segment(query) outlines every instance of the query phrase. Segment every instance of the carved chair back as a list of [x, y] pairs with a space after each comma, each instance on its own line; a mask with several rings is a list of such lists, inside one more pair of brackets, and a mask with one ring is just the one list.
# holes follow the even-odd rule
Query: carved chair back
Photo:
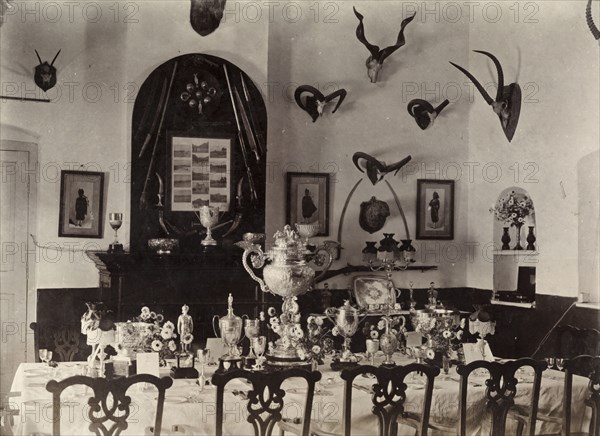
[[590, 328], [580, 328], [569, 325], [562, 325], [557, 327], [557, 356], [570, 359], [582, 355], [587, 355], [596, 356], [600, 355], [600, 331]]
[[94, 395], [88, 399], [89, 408], [88, 417], [90, 422], [89, 430], [97, 435], [109, 436], [118, 435], [128, 427], [127, 420], [131, 412], [131, 397], [127, 395], [128, 389], [133, 385], [139, 383], [146, 383], [154, 385], [158, 390], [158, 397], [153, 432], [154, 436], [160, 436], [165, 395], [165, 391], [172, 386], [173, 380], [169, 377], [160, 378], [149, 374], [139, 374], [126, 378], [121, 378], [109, 380], [104, 378], [93, 378], [85, 376], [72, 376], [61, 381], [51, 380], [47, 383], [46, 388], [53, 395], [53, 435], [60, 436], [60, 420], [61, 412], [60, 398], [61, 394], [66, 388], [76, 385], [84, 385], [92, 389]]
[[89, 346], [86, 345], [85, 336], [81, 334], [79, 325], [49, 325], [32, 322], [30, 326], [34, 333], [34, 341], [35, 359], [39, 363], [38, 349], [45, 348], [53, 351], [53, 355], [52, 360], [65, 362], [69, 361], [82, 360], [89, 352]]
[[535, 373], [528, 411], [526, 434], [534, 436], [539, 399], [542, 374], [547, 366], [546, 362], [528, 358], [522, 358], [505, 362], [490, 362], [481, 360], [457, 367], [457, 371], [461, 377], [460, 381], [459, 396], [460, 409], [459, 414], [459, 436], [466, 436], [467, 402], [467, 391], [469, 375], [474, 371], [481, 368], [486, 369], [489, 373], [489, 377], [486, 381], [486, 406], [491, 415], [492, 428], [490, 433], [494, 436], [505, 435], [507, 415], [509, 411], [515, 404], [514, 399], [517, 392], [518, 379], [515, 372], [523, 367], [531, 367]]
[[573, 375], [583, 376], [589, 378], [588, 393], [585, 404], [591, 408], [592, 412], [592, 416], [589, 429], [590, 436], [600, 436], [600, 356], [581, 355], [571, 359], [565, 360], [564, 365], [565, 378], [564, 391], [564, 402], [563, 435], [570, 436], [572, 391]]
[[[423, 436], [427, 435], [432, 398], [434, 379], [440, 372], [439, 368], [424, 364], [412, 363], [407, 365], [389, 367], [383, 366], [377, 367], [369, 365], [363, 365], [342, 370], [341, 377], [345, 382], [343, 412], [343, 435], [351, 436], [352, 404], [353, 382], [355, 378], [363, 374], [371, 374], [375, 376], [372, 388], [372, 413], [378, 417], [379, 436], [393, 436], [397, 434], [398, 420], [403, 421], [412, 426], [416, 427], [419, 435]], [[405, 408], [407, 386], [404, 380], [407, 375], [417, 371], [427, 377], [421, 414], [409, 420], [408, 413]]]
[[288, 378], [302, 378], [306, 380], [307, 386], [307, 392], [302, 425], [302, 436], [309, 436], [315, 384], [321, 379], [321, 373], [317, 371], [311, 371], [301, 368], [292, 368], [271, 372], [256, 372], [235, 368], [227, 371], [213, 374], [212, 383], [217, 387], [216, 414], [216, 436], [222, 436], [223, 432], [224, 404], [224, 388], [232, 379], [247, 379], [252, 385], [252, 389], [247, 392], [248, 399], [247, 406], [248, 415], [247, 420], [253, 427], [255, 436], [271, 436], [276, 423], [283, 420], [282, 412], [284, 405], [285, 390], [281, 388], [282, 383]]

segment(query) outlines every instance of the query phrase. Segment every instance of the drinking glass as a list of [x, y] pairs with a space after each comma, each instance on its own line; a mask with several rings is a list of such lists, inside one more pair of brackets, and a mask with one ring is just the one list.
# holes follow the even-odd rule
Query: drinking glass
[[123, 219], [123, 213], [109, 213], [109, 223], [115, 232], [115, 239], [113, 244], [117, 245], [118, 243], [119, 245], [118, 238], [118, 229], [121, 227]]
[[547, 363], [548, 367], [548, 369], [553, 369], [555, 365], [555, 358], [553, 357], [546, 357], [545, 359]]
[[38, 354], [40, 359], [43, 363], [47, 363], [48, 361], [48, 350], [46, 349], [39, 349]]
[[556, 366], [558, 369], [558, 370], [562, 371], [564, 367], [564, 359], [562, 358], [556, 358], [555, 360]]
[[201, 392], [204, 389], [205, 381], [206, 380], [204, 374], [204, 365], [209, 361], [210, 355], [210, 349], [198, 349], [197, 352], [197, 358], [201, 368], [200, 374], [198, 380]]
[[257, 356], [256, 364], [254, 367], [255, 370], [263, 370], [263, 355], [266, 349], [266, 336], [259, 336], [252, 339], [252, 347]]
[[374, 366], [374, 358], [375, 354], [379, 349], [379, 339], [366, 339], [366, 350], [371, 360], [371, 365]]

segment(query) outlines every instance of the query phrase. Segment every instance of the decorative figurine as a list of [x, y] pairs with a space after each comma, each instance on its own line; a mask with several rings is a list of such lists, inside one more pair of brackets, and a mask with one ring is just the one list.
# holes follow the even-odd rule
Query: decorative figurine
[[357, 152], [353, 154], [352, 160], [356, 167], [362, 172], [364, 171], [359, 164], [359, 160], [364, 159], [366, 162], [366, 172], [369, 179], [374, 186], [385, 177], [384, 176], [390, 172], [395, 171], [395, 175], [397, 175], [398, 171], [410, 161], [411, 157], [410, 155], [400, 161], [390, 165], [386, 165], [385, 162], [377, 160], [377, 159], [363, 152]]
[[428, 308], [433, 309], [437, 308], [437, 300], [438, 292], [435, 288], [435, 284], [434, 282], [430, 282], [430, 287], [428, 290]]
[[396, 50], [405, 45], [404, 29], [415, 17], [416, 13], [401, 22], [401, 27], [397, 39], [396, 44], [380, 50], [379, 46], [373, 45], [368, 42], [365, 35], [363, 20], [363, 16], [353, 8], [355, 14], [359, 21], [356, 31], [356, 36], [361, 43], [364, 44], [371, 54], [366, 61], [366, 65], [371, 83], [376, 83], [381, 69], [386, 58], [396, 51]]
[[[327, 103], [339, 97], [339, 99], [335, 107], [332, 111], [334, 114], [340, 106], [347, 95], [347, 91], [342, 88], [326, 96], [325, 96], [317, 89], [309, 85], [301, 85], [296, 90], [294, 94], [295, 101], [301, 109], [309, 114], [314, 122], [321, 116]], [[308, 96], [307, 96], [303, 102], [301, 98], [303, 93], [313, 94]]]
[[189, 310], [189, 306], [184, 304], [182, 307], [182, 314], [178, 318], [177, 325], [177, 329], [180, 339], [181, 343], [182, 351], [188, 353], [190, 344], [188, 338], [193, 332], [193, 321], [192, 317], [188, 314]]
[[480, 53], [489, 57], [494, 63], [496, 67], [498, 75], [497, 93], [495, 100], [490, 96], [478, 80], [472, 74], [462, 67], [452, 62], [449, 62], [466, 75], [472, 81], [488, 104], [492, 106], [493, 110], [498, 116], [501, 122], [502, 128], [509, 142], [512, 140], [518, 123], [521, 105], [521, 91], [520, 86], [516, 83], [512, 83], [508, 86], [504, 86], [504, 80], [503, 71], [500, 63], [496, 57], [489, 52], [474, 50], [476, 53]]
[[449, 103], [449, 99], [445, 99], [440, 105], [435, 108], [433, 108], [432, 104], [425, 100], [419, 99], [415, 99], [410, 101], [407, 107], [408, 112], [415, 120], [420, 128], [424, 130], [432, 126], [436, 118]]

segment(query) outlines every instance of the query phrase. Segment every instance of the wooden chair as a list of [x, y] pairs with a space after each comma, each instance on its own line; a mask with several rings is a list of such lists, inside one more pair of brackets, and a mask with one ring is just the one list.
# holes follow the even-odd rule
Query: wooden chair
[[557, 352], [554, 354], [558, 357], [571, 359], [577, 356], [585, 355], [600, 356], [600, 331], [590, 328], [584, 329], [568, 325], [562, 325], [557, 327]]
[[[0, 405], [0, 436], [12, 436], [13, 434], [12, 428], [14, 425], [14, 416], [19, 415], [19, 409], [11, 406], [11, 402], [9, 402], [9, 397], [19, 397], [21, 394], [17, 392], [11, 392], [6, 394], [6, 398], [3, 399]], [[18, 404], [12, 403], [13, 406], [18, 406]]]
[[[412, 363], [407, 365], [391, 367], [364, 365], [342, 370], [341, 377], [345, 382], [343, 412], [343, 432], [344, 436], [350, 436], [352, 432], [351, 428], [352, 414], [351, 409], [352, 403], [353, 381], [360, 375], [369, 373], [375, 376], [374, 382], [372, 386], [372, 413], [378, 417], [379, 436], [393, 436], [397, 434], [398, 422], [402, 422], [416, 429], [418, 435], [427, 436], [434, 382], [434, 378], [441, 372], [439, 368], [424, 364]], [[419, 372], [425, 375], [427, 379], [424, 395], [422, 412], [419, 414], [405, 410], [406, 391], [407, 387], [404, 381], [406, 376], [414, 372]]]
[[573, 375], [583, 376], [589, 378], [588, 392], [588, 396], [585, 400], [585, 405], [592, 408], [592, 416], [589, 429], [589, 436], [600, 436], [600, 420], [599, 416], [600, 408], [600, 357], [595, 357], [587, 355], [582, 355], [571, 359], [565, 360], [564, 365], [565, 379], [564, 377], [563, 402], [563, 412], [562, 416], [556, 417], [540, 414], [536, 418], [540, 421], [554, 423], [561, 426], [561, 434], [564, 436], [570, 436], [571, 432], [572, 391]]
[[85, 336], [81, 334], [79, 325], [71, 325], [67, 326], [63, 325], [42, 324], [33, 321], [30, 326], [34, 333], [34, 349], [36, 362], [40, 362], [38, 351], [45, 348], [53, 351], [53, 355], [52, 360], [66, 362], [66, 361], [85, 360], [91, 347], [87, 346]]
[[283, 420], [282, 413], [284, 402], [285, 392], [280, 385], [287, 379], [296, 377], [305, 379], [308, 387], [307, 391], [301, 435], [309, 436], [315, 384], [321, 379], [321, 373], [317, 371], [310, 371], [300, 368], [292, 368], [268, 373], [247, 371], [243, 369], [236, 368], [223, 372], [214, 374], [211, 381], [217, 388], [216, 421], [216, 436], [223, 436], [224, 400], [224, 388], [231, 380], [241, 378], [250, 381], [252, 388], [247, 394], [248, 399], [247, 408], [248, 414], [247, 421], [253, 425], [255, 436], [271, 436], [275, 425]]
[[156, 386], [158, 390], [158, 398], [153, 431], [154, 436], [160, 436], [163, 410], [166, 389], [172, 386], [173, 380], [169, 377], [159, 378], [149, 374], [140, 374], [129, 377], [109, 380], [104, 378], [93, 378], [85, 376], [73, 376], [60, 381], [50, 380], [45, 387], [53, 395], [53, 436], [60, 435], [60, 395], [66, 388], [76, 385], [84, 385], [92, 388], [93, 396], [87, 401], [90, 407], [87, 418], [90, 420], [89, 431], [106, 436], [118, 435], [128, 427], [127, 419], [130, 413], [131, 397], [125, 394], [132, 385], [139, 383], [147, 383]]

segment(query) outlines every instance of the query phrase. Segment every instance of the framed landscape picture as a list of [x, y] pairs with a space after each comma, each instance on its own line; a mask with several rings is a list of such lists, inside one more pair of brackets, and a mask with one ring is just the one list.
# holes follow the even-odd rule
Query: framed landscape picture
[[233, 136], [191, 136], [183, 134], [169, 133], [168, 138], [169, 149], [168, 160], [169, 189], [168, 202], [171, 211], [192, 211], [197, 210], [204, 205], [218, 207], [220, 211], [229, 211], [231, 199], [231, 159]]
[[72, 171], [62, 170], [61, 177], [59, 219], [59, 226], [58, 233], [60, 237], [97, 238], [102, 238], [103, 234], [104, 192], [104, 172]]
[[454, 180], [437, 180], [421, 179], [417, 181], [417, 220], [416, 239], [445, 239], [449, 240], [454, 239]]
[[287, 172], [287, 191], [286, 214], [287, 223], [294, 227], [295, 223], [314, 224], [318, 223], [320, 226], [320, 231], [317, 236], [329, 236], [329, 173], [305, 173]]

